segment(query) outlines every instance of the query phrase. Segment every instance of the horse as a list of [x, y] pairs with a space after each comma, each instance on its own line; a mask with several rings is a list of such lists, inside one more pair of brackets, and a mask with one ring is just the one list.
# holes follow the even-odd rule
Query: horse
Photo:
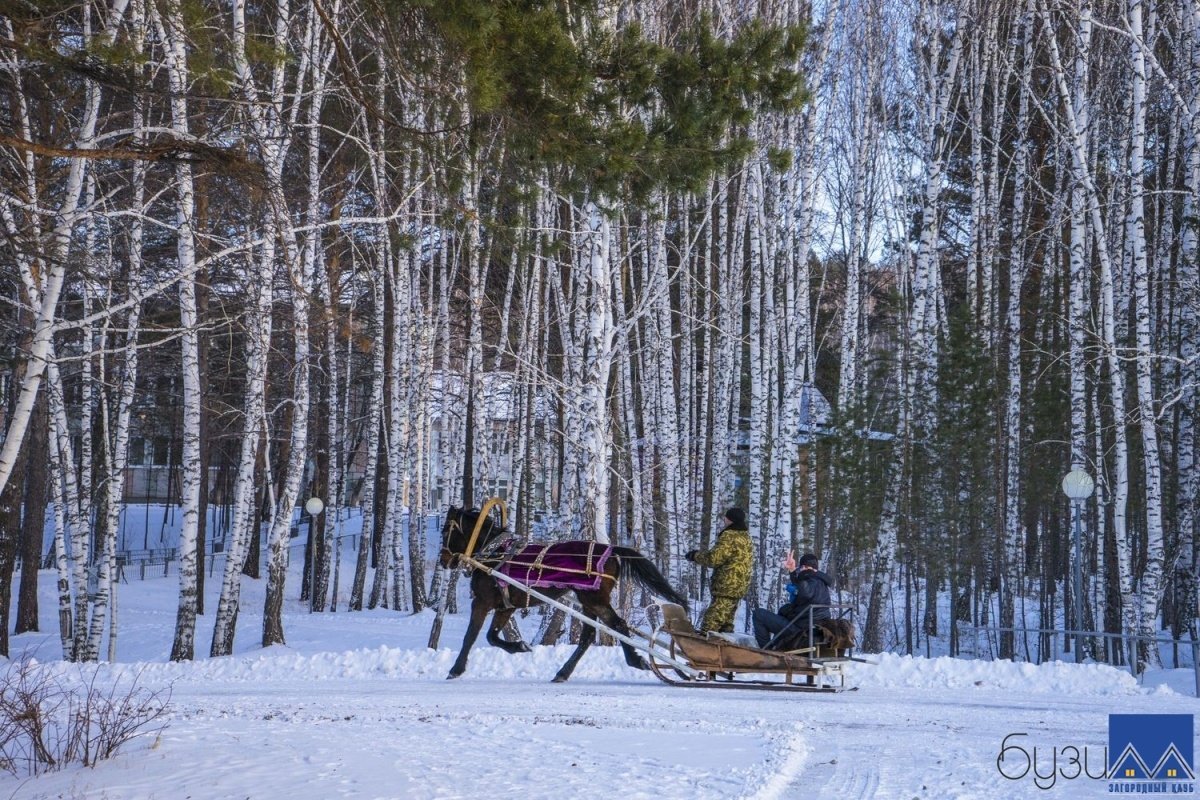
[[[585, 616], [603, 623], [626, 636], [631, 636], [630, 628], [611, 606], [610, 598], [618, 576], [630, 578], [649, 591], [686, 608], [688, 603], [668, 582], [648, 558], [633, 548], [614, 546], [603, 565], [596, 589], [562, 588], [541, 588], [538, 592], [555, 599], [574, 591]], [[489, 643], [510, 653], [530, 652], [529, 646], [521, 640], [509, 642], [499, 636], [517, 608], [541, 605], [542, 601], [515, 587], [510, 587], [476, 567], [471, 574], [472, 607], [470, 619], [460, 652], [447, 677], [453, 680], [465, 672], [469, 653], [489, 613], [494, 613], [486, 638]], [[478, 520], [480, 512], [450, 506], [442, 531], [442, 546], [438, 560], [444, 568], [454, 568], [468, 547], [470, 534]], [[567, 681], [578, 662], [593, 642], [596, 631], [591, 625], [584, 625], [576, 648], [554, 677], [552, 682], [559, 683]], [[474, 553], [486, 552], [504, 530], [489, 517], [485, 517]], [[621, 642], [626, 663], [636, 669], [647, 670], [651, 667], [629, 644]], [[486, 562], [489, 558], [472, 553], [474, 557]]]

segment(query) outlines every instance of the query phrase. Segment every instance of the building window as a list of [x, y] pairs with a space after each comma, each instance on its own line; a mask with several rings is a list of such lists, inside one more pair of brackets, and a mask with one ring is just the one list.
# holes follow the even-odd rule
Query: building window
[[130, 465], [141, 465], [145, 463], [144, 457], [145, 445], [145, 440], [140, 437], [132, 437], [129, 442], [127, 457], [127, 463]]
[[498, 497], [508, 502], [509, 481], [505, 479], [497, 479], [486, 483], [484, 487], [489, 497]]

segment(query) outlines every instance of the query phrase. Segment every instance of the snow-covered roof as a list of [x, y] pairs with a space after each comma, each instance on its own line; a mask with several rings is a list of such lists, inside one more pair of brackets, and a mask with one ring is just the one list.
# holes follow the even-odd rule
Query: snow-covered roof
[[831, 405], [816, 386], [809, 381], [801, 385], [800, 398], [800, 427], [804, 430], [810, 430], [815, 427], [827, 426], [830, 422], [832, 417]]

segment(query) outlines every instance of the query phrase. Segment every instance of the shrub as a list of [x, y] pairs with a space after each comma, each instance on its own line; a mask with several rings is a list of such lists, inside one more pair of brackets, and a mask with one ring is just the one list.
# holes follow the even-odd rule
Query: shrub
[[35, 775], [77, 764], [91, 766], [114, 755], [127, 742], [144, 735], [159, 735], [166, 725], [170, 688], [153, 690], [139, 686], [140, 672], [127, 679], [120, 676], [106, 685], [100, 684], [98, 667], [81, 668], [77, 679], [57, 672], [30, 659], [11, 661], [0, 675], [0, 770], [16, 775]]

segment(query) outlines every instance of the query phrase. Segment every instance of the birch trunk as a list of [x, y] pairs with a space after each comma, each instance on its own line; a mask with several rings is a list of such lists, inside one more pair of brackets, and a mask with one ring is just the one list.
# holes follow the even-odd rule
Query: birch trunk
[[[289, 138], [280, 134], [279, 125], [283, 122], [284, 60], [278, 61], [273, 72], [270, 98], [274, 131], [267, 128], [258, 90], [246, 56], [246, 24], [244, 0], [234, 0], [231, 13], [232, 51], [241, 93], [245, 96], [251, 131], [260, 143], [271, 205], [263, 221], [264, 230], [255, 279], [250, 282], [255, 290], [255, 305], [249, 323], [245, 413], [241, 455], [234, 493], [234, 518], [230, 536], [231, 544], [225, 566], [221, 593], [216, 614], [211, 656], [231, 655], [240, 598], [240, 575], [249, 548], [251, 536], [261, 536], [257, 510], [254, 506], [254, 476], [265, 414], [265, 375], [271, 335], [271, 304], [277, 240], [289, 238], [282, 229], [286, 216], [286, 203], [280, 206], [281, 191], [280, 183], [283, 160], [290, 144]], [[276, 38], [281, 40], [280, 25], [286, 32], [287, 3], [276, 5]], [[289, 259], [289, 269], [295, 269], [296, 262]], [[286, 519], [290, 525], [290, 507]]]
[[[1180, 257], [1183, 264], [1190, 265], [1194, 275], [1192, 285], [1180, 289], [1179, 353], [1181, 365], [1179, 377], [1180, 389], [1176, 453], [1176, 515], [1179, 531], [1179, 556], [1175, 568], [1181, 619], [1194, 637], [1197, 612], [1196, 540], [1197, 528], [1197, 499], [1200, 494], [1200, 477], [1196, 462], [1196, 386], [1199, 376], [1196, 341], [1200, 328], [1197, 324], [1197, 308], [1200, 303], [1200, 281], [1196, 280], [1196, 266], [1200, 261], [1200, 236], [1195, 225], [1184, 225], [1179, 236]], [[1186, 57], [1187, 85], [1193, 88], [1186, 113], [1192, 124], [1188, 127], [1185, 142], [1183, 219], [1195, 219], [1200, 211], [1197, 201], [1200, 196], [1200, 141], [1196, 133], [1200, 117], [1200, 4], [1190, 2], [1183, 17], [1181, 51]]]
[[[200, 393], [198, 318], [195, 273], [195, 195], [191, 165], [181, 160], [174, 168], [174, 184], [176, 195], [176, 257], [180, 274], [179, 295], [181, 328], [181, 361], [183, 392], [183, 423], [181, 499], [182, 523], [178, 549], [180, 560], [180, 593], [171, 659], [175, 661], [191, 660], [194, 656], [195, 629], [199, 595], [198, 568], [198, 541], [201, 476], [200, 441], [201, 398]], [[187, 35], [184, 26], [181, 6], [177, 0], [167, 0], [162, 16], [150, 7], [164, 49], [171, 94], [171, 120], [173, 132], [183, 140], [189, 138]]]
[[[286, 467], [269, 534], [268, 571], [263, 621], [262, 647], [284, 643], [282, 610], [290, 553], [288, 545], [291, 522], [300, 494], [302, 477], [308, 454], [309, 415], [311, 402], [310, 369], [310, 309], [316, 264], [323, 250], [319, 247], [320, 228], [304, 230], [302, 246], [298, 247], [282, 182], [284, 151], [276, 142], [287, 139], [273, 122], [283, 116], [285, 87], [281, 68], [277, 68], [270, 101], [278, 116], [252, 115], [268, 164], [267, 178], [270, 203], [283, 232], [281, 238], [291, 280], [294, 372], [292, 422]], [[308, 118], [309, 144], [306, 156], [308, 184], [307, 213], [310, 222], [321, 218], [319, 123], [325, 92], [325, 77], [331, 61], [331, 53], [323, 55], [325, 29], [314, 12], [309, 14], [295, 81], [301, 86], [311, 81]], [[280, 50], [287, 40], [291, 16], [290, 0], [277, 0], [275, 37]], [[298, 100], [288, 112], [294, 117], [300, 109]], [[330, 12], [336, 21], [339, 4], [335, 2]], [[243, 82], [252, 80], [247, 73], [240, 74]], [[314, 536], [313, 548], [320, 547]]]
[[584, 243], [588, 269], [585, 290], [588, 298], [585, 358], [578, 404], [581, 426], [581, 449], [583, 456], [580, 472], [582, 525], [589, 538], [602, 544], [609, 541], [608, 507], [609, 491], [609, 467], [612, 435], [608, 410], [608, 383], [612, 368], [615, 327], [611, 290], [612, 280], [611, 262], [612, 226], [603, 199], [586, 203], [583, 216], [587, 229]]
[[[1024, 243], [1027, 232], [1026, 195], [1028, 180], [1028, 149], [1029, 93], [1024, 87], [1029, 87], [1032, 70], [1033, 0], [1027, 0], [1021, 19], [1021, 81], [1012, 170], [1014, 189], [1009, 257], [1008, 292], [1006, 312], [1007, 380], [1004, 453], [1005, 490], [1004, 499], [1004, 577], [1001, 589], [1000, 626], [1011, 628], [1015, 625], [1015, 609], [1024, 557], [1024, 527], [1021, 513], [1022, 403], [1022, 291], [1027, 271]], [[1015, 650], [1013, 635], [1001, 634], [1001, 658], [1014, 658]]]
[[[1158, 610], [1163, 588], [1164, 552], [1162, 510], [1162, 481], [1156, 405], [1153, 385], [1155, 353], [1151, 330], [1150, 275], [1146, 246], [1144, 201], [1147, 82], [1145, 57], [1143, 51], [1143, 0], [1129, 0], [1127, 7], [1128, 28], [1133, 41], [1130, 47], [1132, 66], [1130, 163], [1130, 203], [1126, 223], [1126, 232], [1132, 257], [1131, 271], [1135, 304], [1136, 375], [1144, 475], [1146, 526], [1146, 540], [1141, 573], [1138, 577], [1137, 635], [1153, 638], [1158, 632]], [[1139, 648], [1140, 657], [1147, 666], [1159, 666], [1158, 647], [1143, 643]]]
[[[1095, 184], [1089, 159], [1088, 130], [1089, 101], [1086, 96], [1086, 73], [1089, 57], [1092, 22], [1090, 3], [1081, 4], [1078, 20], [1078, 48], [1075, 61], [1077, 91], [1074, 95], [1068, 88], [1055, 37], [1051, 32], [1046, 38], [1056, 84], [1068, 118], [1069, 142], [1076, 179], [1082, 186], [1088, 223], [1091, 227], [1100, 264], [1101, 333], [1103, 346], [1109, 372], [1109, 383], [1115, 420], [1111, 496], [1118, 577], [1126, 630], [1135, 629], [1135, 603], [1131, 557], [1126, 527], [1126, 509], [1128, 494], [1128, 449], [1125, 425], [1125, 380], [1123, 366], [1117, 351], [1113, 269], [1105, 226], [1101, 214], [1102, 202]], [[1042, 15], [1046, 30], [1052, 32], [1048, 13], [1043, 8]]]
[[[924, 180], [920, 230], [912, 282], [912, 306], [907, 325], [907, 355], [901, 363], [899, 417], [889, 466], [885, 474], [884, 500], [873, 558], [871, 592], [864, 635], [864, 648], [871, 652], [883, 649], [884, 592], [890, 581], [898, 543], [898, 519], [901, 487], [907, 484], [910, 437], [916, 432], [928, 429], [929, 421], [925, 418], [934, 403], [929, 396], [935, 350], [937, 272], [938, 204], [944, 180], [947, 140], [946, 119], [957, 85], [957, 72], [966, 26], [960, 11], [944, 64], [941, 60], [940, 34], [934, 32], [928, 40], [929, 60], [923, 64], [926, 95], [926, 118], [923, 122], [926, 176]], [[920, 407], [914, 403], [918, 391], [924, 396]]]
[[[80, 203], [88, 162], [88, 158], [67, 158], [67, 173], [43, 271], [36, 278], [31, 274], [22, 274], [22, 282], [35, 284], [36, 291], [30, 296], [37, 309], [27, 366], [11, 414], [7, 416], [7, 428], [0, 451], [0, 493], [10, 478], [25, 434], [51, 351], [55, 317], [59, 298], [65, 280], [72, 232], [80, 217]], [[100, 90], [94, 81], [88, 81], [82, 118], [75, 136], [74, 150], [93, 150], [100, 103]], [[108, 43], [121, 23], [129, 0], [114, 0], [99, 36], [100, 43]], [[27, 116], [21, 124], [28, 128]], [[93, 42], [84, 40], [84, 48]], [[8, 27], [11, 33], [11, 23], [6, 19]]]

